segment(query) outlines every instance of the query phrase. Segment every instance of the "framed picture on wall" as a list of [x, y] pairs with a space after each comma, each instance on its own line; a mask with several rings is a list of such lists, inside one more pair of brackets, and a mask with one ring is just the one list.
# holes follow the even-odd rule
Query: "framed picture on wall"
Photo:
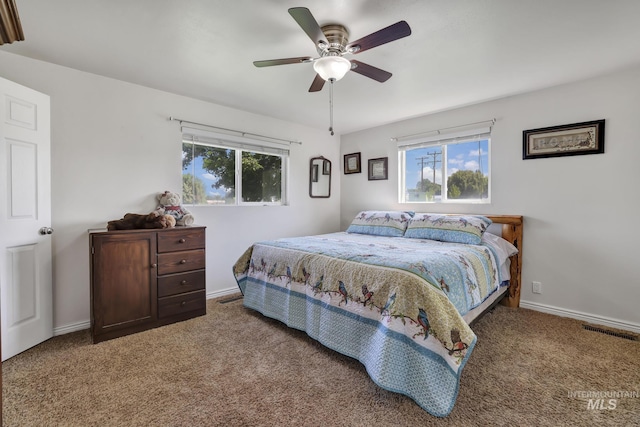
[[325, 159], [323, 162], [323, 175], [330, 175], [331, 173], [331, 162]]
[[388, 180], [388, 157], [383, 158], [369, 159], [368, 162], [368, 180]]
[[361, 173], [361, 153], [360, 152], [354, 153], [344, 155], [344, 173], [347, 174], [357, 173]]
[[528, 159], [604, 153], [604, 133], [605, 119], [601, 120], [528, 130], [523, 131], [523, 159]]

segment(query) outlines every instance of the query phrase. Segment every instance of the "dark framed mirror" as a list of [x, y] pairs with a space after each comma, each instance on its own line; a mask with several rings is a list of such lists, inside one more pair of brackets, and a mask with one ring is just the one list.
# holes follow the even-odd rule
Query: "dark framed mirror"
[[330, 197], [331, 189], [331, 161], [321, 156], [317, 157], [310, 158], [309, 196], [312, 198], [326, 198]]

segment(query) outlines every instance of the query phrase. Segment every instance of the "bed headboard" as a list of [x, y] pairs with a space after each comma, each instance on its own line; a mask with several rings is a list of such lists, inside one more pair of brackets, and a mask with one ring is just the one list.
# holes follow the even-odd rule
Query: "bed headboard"
[[523, 250], [522, 246], [523, 230], [523, 216], [519, 215], [484, 215], [494, 223], [498, 224], [502, 224], [502, 238], [510, 242], [518, 249], [518, 253], [511, 257], [511, 276], [508, 294], [502, 301], [503, 304], [510, 307], [518, 307], [520, 301], [521, 279], [522, 257]]

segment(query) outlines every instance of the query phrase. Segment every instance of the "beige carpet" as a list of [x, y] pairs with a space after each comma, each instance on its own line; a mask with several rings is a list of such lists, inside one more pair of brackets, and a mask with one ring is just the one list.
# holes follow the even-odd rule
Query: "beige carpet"
[[[304, 334], [244, 308], [241, 301], [223, 304], [211, 299], [207, 316], [95, 345], [91, 345], [88, 330], [56, 337], [3, 363], [3, 410], [5, 426], [426, 426], [474, 426], [478, 425], [535, 426], [640, 425], [640, 397], [619, 397], [613, 409], [588, 409], [589, 399], [575, 392], [640, 393], [640, 343], [581, 329], [581, 323], [524, 309], [510, 309], [500, 306], [473, 327], [479, 337], [477, 345], [463, 373], [458, 400], [450, 416], [443, 419], [430, 416], [407, 397], [382, 390], [371, 381], [360, 363], [320, 346]], [[604, 407], [611, 405], [606, 397]]]

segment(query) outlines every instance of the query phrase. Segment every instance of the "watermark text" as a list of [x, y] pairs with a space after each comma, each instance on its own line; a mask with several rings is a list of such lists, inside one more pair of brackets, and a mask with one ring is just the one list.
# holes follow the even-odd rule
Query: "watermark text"
[[630, 390], [574, 390], [572, 391], [568, 391], [568, 397], [587, 400], [586, 410], [615, 410], [618, 406], [620, 399], [640, 398], [640, 391]]

